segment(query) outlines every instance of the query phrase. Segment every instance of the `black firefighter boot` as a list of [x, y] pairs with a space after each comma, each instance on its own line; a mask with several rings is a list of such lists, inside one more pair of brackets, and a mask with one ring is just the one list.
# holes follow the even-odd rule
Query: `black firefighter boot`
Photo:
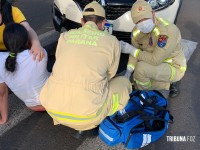
[[179, 83], [177, 82], [173, 82], [175, 83], [171, 83], [170, 88], [170, 92], [169, 96], [172, 98], [177, 97], [180, 93], [179, 87]]

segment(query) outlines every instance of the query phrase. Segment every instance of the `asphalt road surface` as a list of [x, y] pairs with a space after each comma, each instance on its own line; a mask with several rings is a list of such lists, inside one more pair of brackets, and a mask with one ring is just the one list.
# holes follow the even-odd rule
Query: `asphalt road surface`
[[[158, 141], [142, 149], [146, 150], [199, 150], [200, 148], [200, 94], [199, 95], [200, 88], [200, 46], [198, 46], [188, 63], [187, 71], [185, 77], [182, 79], [180, 87], [181, 93], [177, 98], [168, 100], [170, 104], [169, 108], [174, 117], [174, 124], [170, 125], [166, 135], [164, 136]], [[88, 150], [120, 150], [124, 147], [120, 145], [116, 147], [110, 148], [101, 142], [99, 138], [87, 138], [80, 140], [73, 138], [75, 131], [61, 125], [57, 126], [53, 126], [52, 119], [45, 113], [33, 113], [32, 115], [4, 134], [0, 139], [0, 150], [41, 150], [45, 149], [52, 150], [73, 150], [77, 149]], [[21, 8], [32, 26], [39, 34], [52, 29], [51, 16], [51, 5], [52, 1], [48, 0], [43, 1], [39, 0], [30, 1], [24, 0], [15, 3]], [[183, 39], [191, 40], [200, 43], [200, 10], [199, 12], [200, 0], [194, 0], [190, 1], [184, 0], [176, 25], [181, 29]], [[167, 136], [194, 136], [195, 140], [190, 140], [186, 142], [173, 142], [167, 141]]]
[[15, 0], [15, 2], [13, 4], [20, 8], [20, 9], [23, 13], [25, 16], [27, 20], [31, 26], [37, 33], [39, 35], [43, 33], [47, 32], [54, 29], [52, 21], [52, 12], [51, 14], [52, 8], [53, 0]]

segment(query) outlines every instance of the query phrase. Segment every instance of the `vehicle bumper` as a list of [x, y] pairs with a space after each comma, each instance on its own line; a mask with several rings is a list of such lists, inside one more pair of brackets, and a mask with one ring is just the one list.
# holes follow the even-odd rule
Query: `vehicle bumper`
[[[81, 27], [81, 23], [80, 22], [82, 17], [80, 8], [75, 4], [70, 4], [73, 5], [73, 10], [75, 10], [72, 14], [71, 10], [70, 12], [66, 11], [69, 9], [64, 8], [68, 6], [58, 6], [58, 7], [55, 5], [60, 5], [55, 3], [54, 2], [53, 9], [53, 22], [56, 30], [59, 31], [60, 31], [63, 26], [66, 30], [68, 30], [73, 29]], [[108, 20], [108, 22], [113, 24], [113, 35], [115, 35], [119, 40], [123, 40], [130, 43], [131, 32], [133, 29], [135, 25], [132, 20], [130, 11], [127, 12], [115, 20]], [[173, 23], [176, 17], [179, 6], [179, 2], [177, 1], [175, 1], [172, 5], [162, 10], [156, 12], [156, 16], [159, 17], [165, 18], [167, 20]]]
[[[108, 20], [109, 22], [113, 24], [113, 30], [117, 31], [130, 32], [132, 31], [135, 25], [132, 20], [131, 15], [131, 11], [126, 12], [124, 15], [123, 15], [117, 19], [115, 20]], [[177, 13], [179, 6], [179, 2], [177, 1], [176, 0], [173, 4], [166, 8], [162, 10], [156, 12], [156, 16], [159, 17], [163, 18], [169, 21], [170, 22], [174, 23]]]

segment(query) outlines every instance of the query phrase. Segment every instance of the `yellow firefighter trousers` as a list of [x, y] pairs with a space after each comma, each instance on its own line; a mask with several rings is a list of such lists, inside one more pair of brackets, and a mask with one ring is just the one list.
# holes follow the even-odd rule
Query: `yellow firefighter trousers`
[[[132, 91], [132, 86], [129, 80], [126, 78], [122, 76], [112, 78], [108, 85], [109, 86], [108, 89], [109, 89], [108, 96], [105, 102], [104, 103], [105, 105], [101, 107], [103, 107], [102, 111], [100, 115], [94, 119], [87, 122], [81, 123], [77, 122], [64, 124], [62, 125], [65, 125], [79, 131], [88, 130], [94, 128], [100, 124], [106, 117], [107, 116], [111, 115], [117, 111], [123, 109], [126, 105], [129, 99], [129, 95]], [[54, 120], [54, 124], [59, 124], [59, 123]]]
[[136, 83], [136, 89], [143, 90], [169, 90], [170, 84], [171, 82], [175, 82], [180, 80], [184, 75], [184, 72], [182, 72], [181, 73], [180, 68], [174, 68], [175, 70], [175, 74], [172, 79], [172, 69], [169, 63], [163, 63], [159, 65], [155, 66], [149, 64], [143, 61], [140, 61], [139, 63], [138, 61], [134, 72], [134, 80]]

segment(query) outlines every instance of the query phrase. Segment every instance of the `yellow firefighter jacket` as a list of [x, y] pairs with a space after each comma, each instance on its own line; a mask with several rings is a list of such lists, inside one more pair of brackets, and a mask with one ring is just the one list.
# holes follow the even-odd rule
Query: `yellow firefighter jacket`
[[[104, 107], [103, 107], [106, 102], [108, 94], [108, 83], [111, 78], [115, 75], [119, 64], [120, 53], [120, 47], [119, 42], [114, 36], [110, 35], [106, 32], [99, 30], [97, 26], [94, 22], [89, 21], [82, 27], [78, 29], [73, 29], [69, 31], [62, 34], [59, 39], [57, 48], [56, 53], [56, 61], [54, 65], [53, 70], [49, 78], [46, 83], [41, 92], [40, 99], [42, 104], [53, 119], [55, 124], [61, 124], [77, 129], [83, 129], [82, 125], [83, 126], [93, 122], [101, 118], [99, 117], [103, 111]], [[85, 130], [88, 127], [84, 127]]]
[[[156, 22], [156, 26], [152, 32], [148, 34], [145, 34], [141, 32], [135, 27], [132, 33], [132, 44], [139, 49], [137, 51], [135, 54], [135, 58], [136, 57], [138, 61], [143, 61], [147, 63], [155, 66], [165, 62], [169, 63], [172, 66], [178, 69], [181, 69], [182, 72], [185, 72], [186, 68], [186, 60], [181, 47], [181, 35], [179, 29], [173, 24], [172, 24], [161, 18], [157, 18]], [[134, 66], [137, 64], [131, 64]]]

